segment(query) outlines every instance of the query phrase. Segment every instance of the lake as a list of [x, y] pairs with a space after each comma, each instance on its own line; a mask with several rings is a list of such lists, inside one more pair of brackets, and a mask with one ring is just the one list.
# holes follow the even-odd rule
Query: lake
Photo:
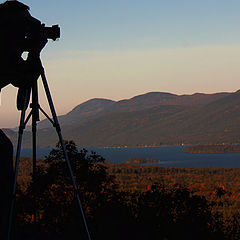
[[[162, 166], [167, 167], [167, 166], [184, 167], [240, 167], [240, 153], [216, 154], [204, 154], [206, 153], [199, 154], [195, 154], [183, 153], [183, 146], [169, 146], [167, 147], [155, 147], [133, 148], [101, 148], [91, 147], [85, 148], [90, 151], [93, 150], [102, 156], [108, 161], [112, 163], [122, 163], [126, 160], [130, 158], [155, 158], [159, 160], [159, 163], [152, 163], [148, 165]], [[44, 158], [49, 153], [51, 149], [41, 148], [37, 148], [37, 158]], [[31, 149], [22, 149], [21, 156], [31, 157]]]

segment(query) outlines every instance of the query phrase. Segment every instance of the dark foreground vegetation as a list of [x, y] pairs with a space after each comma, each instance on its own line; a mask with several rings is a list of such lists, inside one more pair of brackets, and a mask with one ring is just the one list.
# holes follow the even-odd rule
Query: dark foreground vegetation
[[[161, 240], [182, 239], [220, 239], [232, 240], [239, 239], [240, 233], [240, 169], [236, 168], [203, 169], [169, 168], [124, 164], [118, 165], [106, 164], [102, 157], [93, 152], [89, 153], [85, 150], [78, 151], [74, 142], [66, 142], [67, 149], [72, 165], [92, 239], [145, 239], [157, 239]], [[30, 175], [30, 160], [26, 159], [21, 161], [16, 210], [16, 220], [14, 224], [14, 239], [69, 239], [86, 239], [81, 218], [75, 200], [74, 195], [60, 146], [58, 145], [45, 160], [39, 160], [37, 183], [33, 186]], [[37, 223], [33, 222], [34, 207], [37, 211]], [[33, 197], [35, 191], [35, 202]]]

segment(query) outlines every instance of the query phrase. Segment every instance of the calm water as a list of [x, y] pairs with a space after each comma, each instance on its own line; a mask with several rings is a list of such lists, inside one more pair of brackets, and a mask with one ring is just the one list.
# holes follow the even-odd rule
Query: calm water
[[[107, 161], [114, 163], [121, 163], [130, 158], [155, 158], [159, 160], [159, 163], [153, 163], [152, 165], [164, 166], [189, 167], [240, 167], [240, 153], [224, 154], [189, 154], [183, 152], [183, 147], [179, 146], [169, 146], [171, 147], [135, 148], [111, 148], [106, 149], [100, 148], [87, 148], [88, 150], [92, 150], [103, 156]], [[51, 149], [38, 149], [37, 152], [39, 158], [44, 157], [48, 154]], [[31, 157], [31, 149], [22, 149], [21, 156], [26, 156]]]

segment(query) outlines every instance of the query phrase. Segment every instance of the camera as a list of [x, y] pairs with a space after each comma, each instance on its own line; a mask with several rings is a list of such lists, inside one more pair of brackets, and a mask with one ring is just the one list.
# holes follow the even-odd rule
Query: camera
[[45, 27], [43, 24], [44, 32], [45, 33], [47, 38], [50, 39], [52, 39], [54, 41], [59, 38], [60, 38], [60, 27], [57, 25], [53, 25], [50, 27]]

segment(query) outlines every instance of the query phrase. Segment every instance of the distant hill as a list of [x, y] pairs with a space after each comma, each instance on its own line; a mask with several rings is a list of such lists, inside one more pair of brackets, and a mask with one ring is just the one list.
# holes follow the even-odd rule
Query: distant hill
[[[116, 102], [104, 99], [93, 99], [79, 105], [66, 115], [59, 117], [62, 127], [63, 134], [66, 139], [72, 139], [80, 146], [151, 146], [185, 144], [205, 144], [236, 143], [240, 143], [240, 124], [238, 124], [240, 117], [240, 91], [233, 93], [227, 93], [205, 94], [199, 93], [191, 95], [177, 95], [169, 93], [155, 92], [145, 94], [134, 97], [130, 99]], [[43, 127], [44, 121], [39, 124], [43, 128], [38, 131], [38, 144], [43, 147], [55, 145], [57, 138], [54, 128]], [[29, 133], [26, 133], [26, 138], [24, 146], [28, 146]], [[16, 141], [16, 137], [13, 132], [12, 140]]]
[[[109, 107], [115, 103], [115, 101], [104, 99], [95, 98], [80, 104], [74, 108], [68, 113], [66, 115], [58, 116], [59, 123], [62, 125], [68, 125], [70, 126], [87, 120], [91, 118], [100, 112]], [[48, 119], [46, 119], [38, 123], [38, 127], [39, 129], [51, 127], [52, 126]], [[31, 130], [30, 126], [27, 130]]]
[[203, 105], [204, 105], [221, 98], [229, 95], [229, 93], [223, 93], [209, 94], [197, 93], [190, 95], [178, 95], [169, 93], [159, 92], [152, 92], [145, 94], [133, 97], [133, 98], [125, 100], [118, 101], [109, 108], [106, 110], [111, 111], [117, 112], [124, 111], [135, 111], [142, 110], [147, 108], [151, 108], [164, 105], [192, 106]]

